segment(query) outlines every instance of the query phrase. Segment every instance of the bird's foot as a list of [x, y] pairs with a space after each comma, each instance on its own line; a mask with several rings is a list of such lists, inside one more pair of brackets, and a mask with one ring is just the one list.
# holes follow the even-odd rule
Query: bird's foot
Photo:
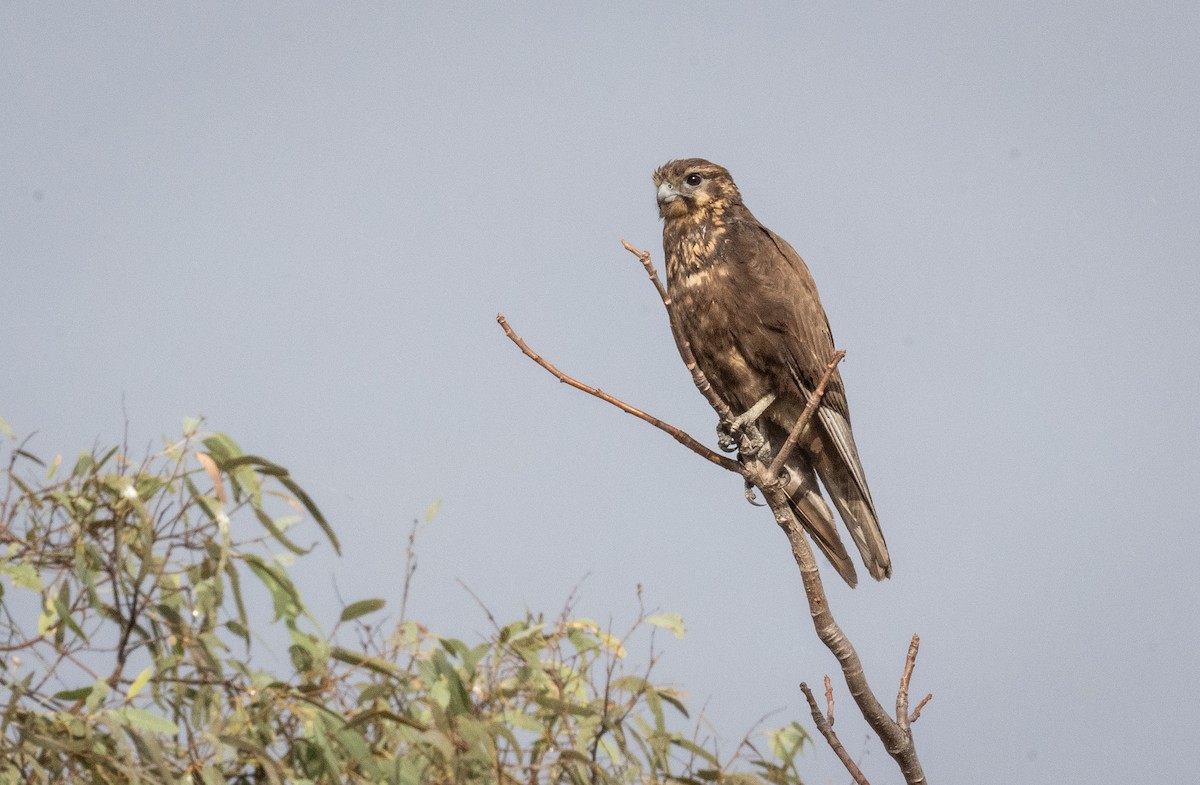
[[724, 421], [720, 421], [717, 426], [717, 440], [719, 448], [724, 452], [728, 453], [737, 450], [736, 440], [729, 424]]
[[[758, 419], [776, 399], [775, 394], [768, 394], [755, 403], [750, 409], [728, 422], [723, 421], [718, 424], [717, 431], [718, 445], [724, 452], [731, 452], [738, 448], [738, 438], [747, 424], [755, 423]], [[765, 445], [765, 441], [759, 432], [751, 433], [752, 439], [746, 450], [751, 454], [757, 455]]]

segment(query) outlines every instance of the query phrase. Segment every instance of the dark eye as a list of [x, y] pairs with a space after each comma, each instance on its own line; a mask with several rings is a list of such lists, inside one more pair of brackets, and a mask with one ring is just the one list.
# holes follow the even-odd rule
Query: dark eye
[[703, 178], [699, 174], [693, 173], [687, 176], [684, 181], [688, 186], [695, 187], [701, 184]]

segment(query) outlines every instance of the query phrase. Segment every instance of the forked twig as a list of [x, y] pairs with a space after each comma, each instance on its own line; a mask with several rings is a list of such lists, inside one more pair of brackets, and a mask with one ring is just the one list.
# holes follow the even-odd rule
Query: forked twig
[[896, 721], [905, 731], [911, 734], [910, 725], [919, 718], [921, 710], [933, 697], [932, 693], [927, 694], [918, 704], [911, 714], [908, 712], [909, 692], [909, 686], [919, 648], [920, 640], [918, 635], [914, 634], [909, 646], [897, 696], [896, 715]]
[[801, 683], [800, 688], [807, 700], [815, 724], [850, 775], [858, 785], [870, 785], [868, 780], [845, 749], [833, 728], [833, 705], [832, 690], [829, 677], [825, 676], [828, 716], [822, 713], [812, 692], [806, 683]]

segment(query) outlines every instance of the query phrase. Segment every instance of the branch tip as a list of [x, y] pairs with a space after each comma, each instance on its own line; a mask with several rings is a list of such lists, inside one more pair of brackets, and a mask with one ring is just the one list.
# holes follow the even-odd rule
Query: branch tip
[[682, 430], [626, 403], [619, 399], [599, 389], [586, 384], [564, 373], [529, 347], [526, 343], [511, 327], [502, 314], [497, 314], [497, 320], [505, 334], [525, 355], [561, 382], [602, 400], [652, 425], [669, 434], [679, 442], [707, 460], [729, 471], [740, 474], [742, 468], [739, 463], [710, 449]]
[[928, 693], [918, 704], [908, 718], [910, 723], [915, 723], [920, 717], [922, 709], [933, 699], [933, 693]]
[[821, 711], [813, 694], [806, 683], [801, 682], [800, 687], [809, 705], [811, 714], [819, 730], [857, 785], [870, 785], [865, 776], [845, 749], [832, 726], [832, 692], [829, 677], [825, 676], [827, 702], [830, 707], [830, 716], [826, 717]]

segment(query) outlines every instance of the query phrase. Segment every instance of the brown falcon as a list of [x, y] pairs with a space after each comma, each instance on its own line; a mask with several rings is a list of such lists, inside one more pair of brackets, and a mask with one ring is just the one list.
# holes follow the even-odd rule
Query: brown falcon
[[[669, 162], [654, 172], [660, 214], [664, 221], [663, 235], [669, 290], [678, 331], [688, 341], [699, 365], [716, 392], [736, 412], [757, 420], [771, 455], [783, 444], [835, 352], [827, 318], [807, 265], [788, 243], [758, 222], [743, 203], [738, 189], [726, 168], [696, 158]], [[856, 543], [869, 573], [878, 580], [891, 576], [891, 563], [855, 444], [842, 379], [835, 370], [818, 409], [798, 441], [787, 463], [786, 487], [794, 512], [842, 577], [853, 587], [857, 581], [856, 571], [839, 536], [835, 521], [815, 479], [818, 474]]]

